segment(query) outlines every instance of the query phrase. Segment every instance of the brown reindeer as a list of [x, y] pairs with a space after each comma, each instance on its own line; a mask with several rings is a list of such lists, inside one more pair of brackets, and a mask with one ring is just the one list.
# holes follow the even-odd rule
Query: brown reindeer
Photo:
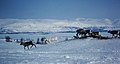
[[30, 47], [31, 49], [34, 45], [36, 48], [36, 45], [32, 43], [34, 42], [30, 41], [28, 42], [22, 42], [19, 44], [24, 46], [24, 50], [27, 46], [28, 50], [30, 45], [32, 46]]

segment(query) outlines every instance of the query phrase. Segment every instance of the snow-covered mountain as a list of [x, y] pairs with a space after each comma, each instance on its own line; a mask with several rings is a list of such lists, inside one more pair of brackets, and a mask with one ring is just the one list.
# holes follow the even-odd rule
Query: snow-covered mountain
[[96, 19], [86, 18], [88, 19], [84, 18], [76, 18], [78, 19], [70, 20], [65, 20], [49, 19], [0, 19], [0, 26], [2, 30], [1, 31], [5, 30], [4, 31], [8, 30], [12, 32], [53, 32], [68, 31], [74, 31], [78, 28], [91, 27], [98, 27], [96, 28], [103, 27], [108, 27], [106, 28], [115, 27], [120, 27], [119, 24], [120, 26], [120, 22], [119, 20], [115, 20], [113, 21], [109, 19]]
[[113, 26], [116, 27], [120, 27], [120, 19], [115, 19], [113, 23], [112, 21]]

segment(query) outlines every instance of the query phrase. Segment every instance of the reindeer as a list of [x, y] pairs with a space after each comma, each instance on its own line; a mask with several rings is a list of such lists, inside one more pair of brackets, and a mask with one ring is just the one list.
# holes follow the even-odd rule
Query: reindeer
[[76, 37], [78, 37], [80, 35], [84, 37], [88, 34], [89, 35], [90, 34], [90, 30], [79, 29], [75, 31], [77, 32]]
[[95, 36], [99, 36], [100, 33], [98, 32], [91, 32], [91, 35]]
[[90, 37], [97, 38], [101, 36], [100, 33], [101, 32], [91, 32], [90, 35]]
[[119, 30], [118, 36], [120, 37], [120, 32]]
[[5, 41], [8, 42], [12, 42], [11, 38], [9, 37], [11, 36], [5, 36]]
[[108, 33], [112, 34], [112, 37], [118, 37], [118, 35], [120, 35], [118, 30], [109, 30]]
[[77, 32], [76, 37], [80, 37], [78, 36], [82, 33], [80, 32], [84, 30], [83, 29], [79, 29], [75, 31]]
[[32, 43], [34, 42], [30, 41], [28, 42], [22, 42], [19, 44], [24, 46], [24, 50], [27, 46], [28, 50], [30, 45], [32, 46], [30, 47], [31, 49], [34, 45], [36, 48], [36, 45]]
[[41, 43], [39, 44], [47, 44], [51, 42], [45, 37], [42, 37], [41, 39]]

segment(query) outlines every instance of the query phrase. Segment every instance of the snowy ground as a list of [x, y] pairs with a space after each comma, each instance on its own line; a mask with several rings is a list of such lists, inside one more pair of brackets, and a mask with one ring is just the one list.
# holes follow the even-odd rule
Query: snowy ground
[[[8, 35], [14, 39], [21, 38], [21, 37], [26, 38], [34, 39], [36, 41], [35, 39], [43, 37], [58, 37], [58, 40], [56, 41], [52, 41], [54, 42], [46, 45], [35, 44], [37, 45], [37, 48], [33, 48], [29, 50], [24, 50], [22, 45], [21, 47], [19, 44], [20, 43], [10, 42], [6, 42], [2, 39], [0, 39], [0, 64], [119, 64], [120, 62], [120, 39], [115, 39], [101, 40], [90, 38], [86, 39], [82, 39], [72, 40], [64, 41], [66, 37], [69, 37], [70, 40], [75, 34], [73, 33], [59, 33], [55, 34], [48, 34], [44, 35], [36, 34], [1, 34], [0, 37], [1, 38]], [[104, 34], [102, 35], [108, 36], [108, 34]]]

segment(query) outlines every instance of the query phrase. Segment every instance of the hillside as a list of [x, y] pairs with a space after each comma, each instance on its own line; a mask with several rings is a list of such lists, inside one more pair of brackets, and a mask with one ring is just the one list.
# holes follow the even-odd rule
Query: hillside
[[8, 31], [13, 32], [57, 32], [70, 31], [74, 31], [78, 28], [84, 28], [88, 27], [92, 29], [92, 28], [96, 28], [100, 29], [98, 28], [102, 29], [101, 28], [103, 29], [108, 28], [115, 27], [119, 28], [120, 21], [118, 20], [111, 21], [110, 19], [95, 19], [87, 18], [89, 19], [83, 18], [76, 18], [78, 19], [70, 20], [65, 20], [49, 19], [0, 19], [0, 22], [1, 32], [6, 32], [6, 31], [10, 32]]

